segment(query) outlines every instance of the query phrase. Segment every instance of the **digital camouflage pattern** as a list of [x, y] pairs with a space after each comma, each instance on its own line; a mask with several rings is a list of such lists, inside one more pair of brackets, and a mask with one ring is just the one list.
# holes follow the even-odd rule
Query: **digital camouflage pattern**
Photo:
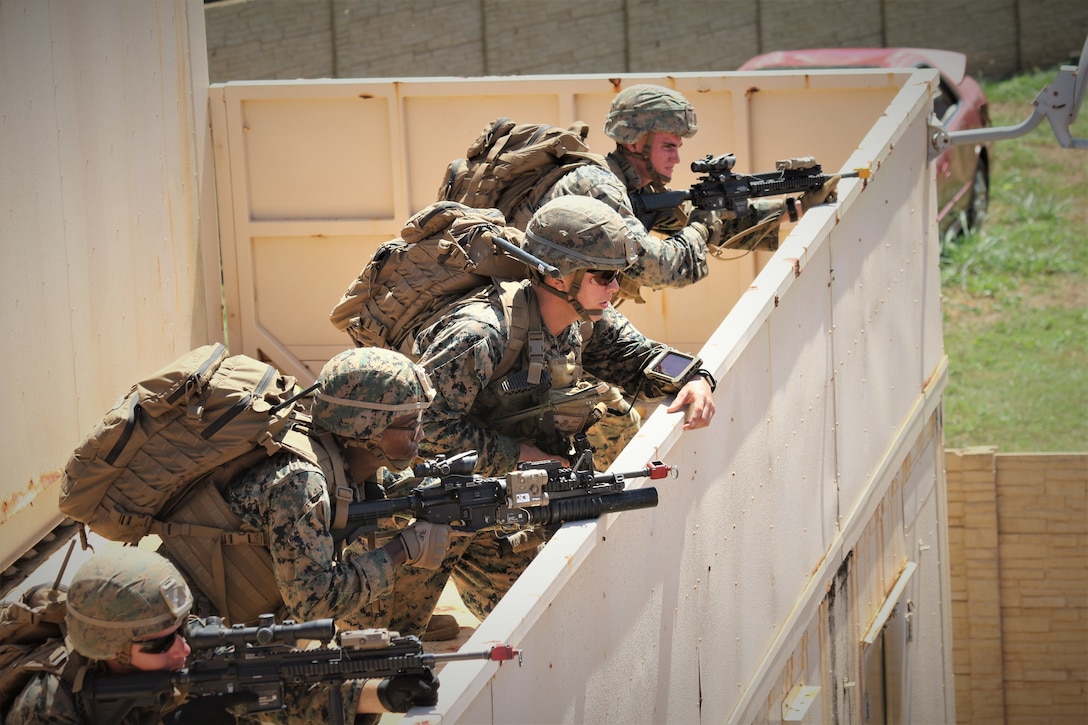
[[[483, 475], [501, 475], [516, 468], [519, 452], [519, 439], [497, 433], [487, 422], [503, 404], [502, 380], [492, 380], [492, 374], [506, 347], [510, 332], [496, 295], [461, 305], [440, 321], [422, 331], [416, 343], [421, 365], [427, 368], [436, 384], [436, 401], [423, 415], [426, 435], [420, 444], [420, 455], [430, 457], [473, 449], [479, 451], [480, 471]], [[624, 390], [628, 394], [652, 400], [676, 392], [679, 387], [644, 377], [641, 371], [662, 345], [646, 338], [620, 313], [610, 307], [596, 324], [588, 341], [582, 340], [581, 324], [573, 324], [556, 335], [542, 329], [546, 364], [553, 371], [572, 370], [576, 380], [586, 373]]]
[[387, 553], [379, 549], [354, 558], [338, 558], [331, 525], [331, 504], [325, 475], [321, 468], [290, 452], [282, 452], [250, 469], [224, 489], [223, 496], [231, 511], [243, 521], [243, 530], [262, 532], [267, 539], [275, 576], [288, 615], [298, 622], [330, 617], [349, 628], [373, 626], [359, 619], [359, 614], [372, 600], [390, 593], [394, 576], [394, 567]]
[[638, 260], [638, 248], [619, 216], [611, 212], [610, 208], [591, 196], [562, 196], [545, 203], [532, 217], [526, 228], [525, 251], [558, 268], [564, 278], [580, 270], [622, 270]]
[[639, 247], [638, 259], [623, 273], [638, 285], [657, 290], [669, 287], [683, 287], [699, 281], [708, 274], [707, 255], [707, 229], [701, 225], [687, 226], [664, 238], [657, 237], [649, 232], [635, 214], [624, 182], [611, 171], [597, 166], [586, 166], [576, 168], [556, 182], [543, 197], [545, 202], [568, 196], [588, 196], [602, 201], [618, 213], [628, 231], [628, 235]]
[[673, 134], [685, 138], [694, 136], [698, 129], [694, 108], [682, 94], [669, 88], [650, 84], [637, 84], [624, 89], [617, 94], [610, 105], [604, 128], [606, 135], [619, 143], [628, 144], [635, 143], [646, 134], [656, 132]]
[[[74, 692], [70, 681], [52, 673], [41, 673], [31, 679], [14, 701], [4, 721], [6, 725], [88, 725], [94, 721], [91, 717], [83, 714], [82, 704]], [[159, 722], [162, 715], [180, 703], [180, 697], [162, 708], [134, 710], [119, 721], [117, 725], [145, 725]], [[75, 653], [69, 655], [71, 666], [86, 665], [92, 673], [106, 671], [103, 662], [89, 661]]]
[[[427, 434], [421, 444], [421, 455], [428, 457], [474, 449], [479, 451], [481, 475], [499, 476], [516, 468], [520, 446], [518, 438], [497, 432], [487, 423], [503, 405], [502, 380], [494, 380], [492, 373], [505, 352], [509, 332], [497, 291], [490, 299], [480, 299], [457, 307], [450, 315], [421, 332], [416, 344], [421, 363], [436, 382], [436, 402], [423, 414]], [[422, 617], [410, 622], [395, 618], [417, 600], [428, 603], [424, 609], [428, 618], [448, 579], [452, 577], [467, 608], [479, 618], [485, 618], [532, 559], [538, 548], [503, 554], [495, 532], [486, 531], [463, 537], [455, 536], [440, 570], [420, 573], [413, 581], [399, 569], [393, 603], [389, 608], [397, 625], [408, 631], [420, 631], [427, 623]], [[553, 337], [545, 328], [543, 344], [549, 369], [567, 376], [572, 383], [585, 372], [643, 398], [658, 398], [677, 391], [676, 385], [646, 379], [642, 371], [659, 346], [638, 332], [622, 315], [610, 308], [595, 326], [589, 341], [582, 338], [582, 325], [575, 323]]]
[[428, 408], [435, 393], [424, 370], [400, 353], [386, 349], [369, 347], [349, 349], [335, 356], [324, 365], [318, 378], [319, 385], [312, 407], [314, 425], [338, 436], [377, 445], [385, 429], [394, 419], [411, 412]]
[[113, 658], [123, 651], [127, 657], [127, 647], [132, 641], [179, 626], [185, 619], [193, 606], [193, 596], [183, 577], [173, 564], [157, 553], [135, 547], [112, 547], [89, 558], [74, 574], [67, 595], [66, 623], [68, 647], [91, 659], [103, 660]]

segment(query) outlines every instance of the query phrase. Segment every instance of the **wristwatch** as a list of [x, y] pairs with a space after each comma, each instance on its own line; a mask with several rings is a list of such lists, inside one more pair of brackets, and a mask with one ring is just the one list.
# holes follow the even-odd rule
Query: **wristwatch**
[[704, 378], [710, 387], [712, 393], [716, 391], [717, 382], [713, 375], [707, 370], [699, 367], [692, 375], [692, 377], [699, 376]]

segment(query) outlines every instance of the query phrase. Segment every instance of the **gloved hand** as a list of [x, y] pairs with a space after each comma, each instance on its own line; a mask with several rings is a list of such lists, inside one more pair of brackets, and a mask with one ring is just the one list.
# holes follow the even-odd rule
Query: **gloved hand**
[[802, 203], [802, 208], [806, 209], [826, 203], [832, 203], [837, 201], [837, 184], [842, 176], [836, 174], [829, 178], [822, 186], [817, 189], [805, 192], [799, 196]]
[[[237, 721], [237, 717], [230, 709], [257, 703], [259, 699], [258, 694], [251, 692], [239, 692], [230, 694], [202, 696], [188, 701], [163, 716], [161, 725], [234, 725]], [[239, 713], [246, 711], [243, 709], [238, 709]]]
[[707, 229], [708, 237], [706, 242], [712, 251], [721, 243], [723, 231], [723, 221], [736, 219], [736, 214], [730, 210], [709, 210], [697, 208], [693, 208], [688, 216], [688, 224], [700, 223]]
[[396, 713], [403, 713], [416, 706], [433, 706], [437, 704], [438, 696], [439, 680], [432, 670], [428, 669], [424, 674], [414, 675], [399, 675], [384, 679], [378, 686], [377, 693], [380, 703], [386, 710]]
[[426, 569], [435, 570], [439, 568], [449, 547], [451, 530], [448, 525], [438, 524], [422, 521], [417, 521], [402, 531], [399, 535], [407, 556], [407, 563]]

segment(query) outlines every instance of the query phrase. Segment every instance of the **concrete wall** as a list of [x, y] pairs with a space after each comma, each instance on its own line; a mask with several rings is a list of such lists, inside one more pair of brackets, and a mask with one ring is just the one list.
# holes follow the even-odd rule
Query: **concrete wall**
[[947, 451], [946, 461], [953, 598], [954, 660], [957, 722], [963, 723], [1080, 723], [1088, 714], [1088, 454], [999, 454], [994, 447]]
[[662, 0], [402, 0], [394, 3], [369, 0], [225, 0], [205, 6], [208, 55], [211, 81], [310, 78], [359, 78], [707, 71], [731, 70], [758, 53], [802, 47], [905, 46], [945, 48], [966, 53], [969, 73], [993, 77], [1067, 62], [1081, 50], [1088, 27], [1088, 5], [1080, 0], [918, 0], [910, 3], [887, 0], [717, 0], [713, 2]]

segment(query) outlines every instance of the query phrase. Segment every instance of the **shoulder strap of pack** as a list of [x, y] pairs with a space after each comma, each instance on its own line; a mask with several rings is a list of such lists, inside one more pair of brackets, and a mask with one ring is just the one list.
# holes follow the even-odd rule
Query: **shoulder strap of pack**
[[514, 368], [520, 358], [523, 349], [528, 344], [529, 368], [529, 383], [536, 386], [540, 381], [544, 370], [545, 358], [544, 351], [545, 347], [542, 323], [537, 301], [529, 283], [525, 282], [502, 282], [498, 284], [499, 294], [507, 320], [510, 334], [508, 346], [503, 356], [493, 372], [493, 379], [498, 379]]
[[331, 508], [331, 524], [333, 530], [343, 529], [347, 524], [348, 508], [353, 500], [353, 490], [348, 480], [345, 465], [340, 450], [331, 433], [315, 429], [312, 425], [312, 420], [307, 413], [296, 413], [298, 424], [292, 427], [283, 440], [283, 446], [291, 450], [320, 467], [326, 473], [327, 485]]

